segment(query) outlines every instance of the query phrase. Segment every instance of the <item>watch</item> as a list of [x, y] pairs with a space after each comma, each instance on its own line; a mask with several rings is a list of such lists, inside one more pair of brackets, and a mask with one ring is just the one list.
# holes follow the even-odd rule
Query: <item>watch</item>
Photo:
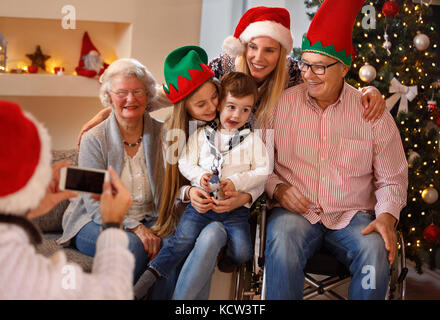
[[121, 223], [113, 222], [107, 222], [109, 223], [105, 223], [101, 225], [101, 231], [103, 231], [109, 228], [115, 228], [123, 230], [122, 229], [122, 225]]

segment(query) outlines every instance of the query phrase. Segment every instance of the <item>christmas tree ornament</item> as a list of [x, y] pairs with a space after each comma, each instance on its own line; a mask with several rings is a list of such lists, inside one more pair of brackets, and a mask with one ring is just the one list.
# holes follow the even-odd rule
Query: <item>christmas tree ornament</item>
[[429, 46], [430, 42], [430, 40], [428, 36], [424, 34], [419, 31], [417, 31], [417, 33], [413, 40], [414, 46], [415, 46], [417, 50], [422, 51], [426, 50]]
[[385, 42], [383, 44], [383, 48], [386, 49], [388, 57], [389, 56], [391, 55], [391, 51], [390, 50], [392, 46], [392, 43], [390, 42], [388, 37], [389, 37], [386, 31], [385, 30], [384, 36]]
[[400, 98], [399, 110], [398, 108], [398, 113], [403, 112], [408, 113], [408, 101], [412, 101], [417, 95], [418, 91], [416, 86], [411, 86], [407, 87], [402, 84], [395, 78], [393, 78], [390, 83], [389, 93], [395, 93], [386, 100], [386, 109], [390, 112]]
[[383, 6], [382, 8], [382, 12], [386, 18], [393, 18], [398, 14], [400, 9], [398, 3], [395, 1], [386, 1]]
[[42, 70], [46, 70], [45, 62], [51, 57], [48, 55], [44, 55], [41, 50], [41, 48], [39, 45], [36, 47], [36, 51], [32, 54], [26, 54], [26, 55], [32, 62], [31, 66], [36, 66], [42, 69]]
[[362, 81], [368, 83], [373, 81], [376, 77], [376, 70], [373, 66], [368, 63], [365, 63], [364, 66], [361, 67], [359, 71], [359, 76]]
[[408, 157], [407, 161], [410, 168], [411, 166], [412, 168], [413, 164], [417, 158], [420, 158], [420, 154], [411, 149], [410, 148]]
[[427, 204], [431, 204], [435, 203], [438, 199], [438, 191], [433, 187], [428, 187], [422, 191], [422, 198]]
[[430, 243], [434, 243], [440, 240], [440, 228], [432, 223], [430, 225], [425, 228], [423, 232], [423, 236], [426, 241]]
[[437, 102], [434, 100], [430, 100], [427, 102], [428, 106], [427, 107], [429, 112], [434, 112], [436, 110]]
[[103, 60], [101, 55], [91, 41], [89, 36], [86, 31], [83, 36], [81, 54], [79, 63], [75, 70], [77, 73], [79, 75], [92, 78], [103, 73], [108, 66]]

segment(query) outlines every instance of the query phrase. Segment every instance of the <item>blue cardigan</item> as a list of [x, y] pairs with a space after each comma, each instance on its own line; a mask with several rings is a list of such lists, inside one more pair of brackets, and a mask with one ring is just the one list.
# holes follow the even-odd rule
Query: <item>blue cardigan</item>
[[[123, 168], [124, 152], [124, 148], [120, 131], [113, 111], [108, 119], [84, 134], [81, 141], [78, 162], [78, 166], [102, 169], [106, 169], [110, 164], [120, 177]], [[56, 241], [60, 244], [66, 243], [70, 240], [80, 231], [83, 226], [92, 221], [98, 224], [102, 223], [101, 216], [99, 210], [99, 203], [91, 198], [90, 194], [80, 194], [77, 198], [73, 199], [64, 214], [62, 223], [63, 229], [63, 234], [61, 238]], [[156, 165], [156, 158], [158, 150], [162, 150], [159, 144], [163, 123], [151, 117], [148, 112], [144, 112], [144, 119], [143, 145], [145, 153], [146, 166], [152, 192], [156, 209], [158, 204], [159, 192], [154, 172]], [[131, 229], [140, 223], [126, 217], [124, 221], [124, 226]]]

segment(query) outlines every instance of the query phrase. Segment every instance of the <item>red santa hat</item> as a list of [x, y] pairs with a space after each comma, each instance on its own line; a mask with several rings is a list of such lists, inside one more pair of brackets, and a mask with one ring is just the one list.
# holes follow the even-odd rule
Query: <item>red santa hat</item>
[[290, 53], [293, 47], [293, 37], [290, 31], [290, 15], [287, 9], [276, 7], [267, 7], [261, 6], [249, 9], [242, 17], [237, 25], [233, 36], [229, 36], [224, 40], [222, 48], [228, 55], [236, 57], [241, 55], [245, 50], [245, 44], [247, 43], [253, 38], [261, 36], [267, 36], [276, 40]]
[[46, 129], [30, 114], [22, 111], [19, 105], [14, 103], [0, 100], [0, 138], [2, 142], [0, 146], [0, 213], [19, 215], [25, 215], [28, 210], [36, 208], [45, 194], [52, 177], [51, 158], [51, 139]]
[[[83, 36], [82, 42], [82, 46], [81, 50], [79, 63], [75, 70], [76, 71], [78, 75], [80, 75], [88, 77], [93, 77], [98, 73], [94, 70], [91, 70], [85, 69], [84, 57], [88, 55], [91, 51], [95, 51], [96, 53], [100, 55], [100, 53], [96, 47], [95, 47], [90, 38], [87, 32], [85, 32]], [[109, 65], [104, 63], [104, 67], [100, 70], [99, 75], [101, 75], [108, 66]]]

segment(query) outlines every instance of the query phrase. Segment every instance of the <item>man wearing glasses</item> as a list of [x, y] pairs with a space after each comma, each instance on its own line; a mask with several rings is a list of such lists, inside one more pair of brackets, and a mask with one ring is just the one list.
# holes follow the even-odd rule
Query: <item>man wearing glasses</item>
[[398, 221], [401, 209], [406, 205], [406, 193], [408, 182], [407, 164], [399, 133], [393, 118], [387, 111], [373, 123], [364, 121], [362, 117], [363, 109], [360, 92], [346, 83], [344, 79], [352, 62], [352, 29], [356, 16], [365, 0], [325, 0], [315, 16], [302, 45], [302, 59], [299, 65], [304, 83], [286, 90], [277, 105], [269, 124], [275, 131], [275, 151], [274, 170], [266, 184], [266, 192], [273, 201], [267, 225], [266, 258], [266, 269], [267, 299], [301, 299], [305, 280], [303, 269], [308, 261], [320, 247], [324, 246], [351, 270], [352, 276], [349, 292], [349, 299], [385, 299], [389, 276], [389, 265], [393, 261], [396, 250], [396, 240], [394, 229]]

